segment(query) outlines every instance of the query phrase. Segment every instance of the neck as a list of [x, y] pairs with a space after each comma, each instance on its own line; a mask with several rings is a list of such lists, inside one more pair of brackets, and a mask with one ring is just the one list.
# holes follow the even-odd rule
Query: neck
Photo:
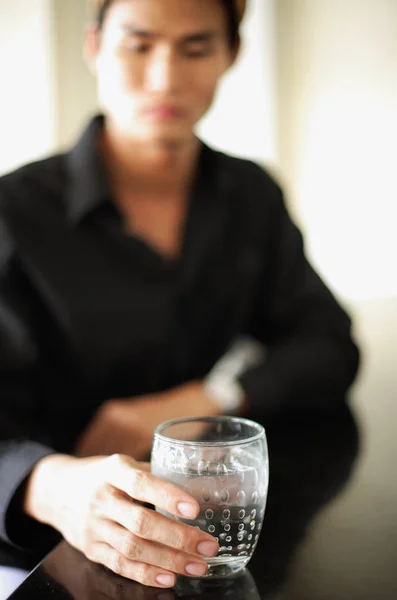
[[100, 147], [113, 185], [124, 190], [132, 189], [136, 192], [170, 194], [182, 191], [190, 184], [194, 173], [200, 148], [200, 141], [192, 134], [189, 139], [173, 142], [154, 140], [143, 140], [135, 139], [125, 135], [110, 119], [105, 119], [103, 134], [100, 141]]

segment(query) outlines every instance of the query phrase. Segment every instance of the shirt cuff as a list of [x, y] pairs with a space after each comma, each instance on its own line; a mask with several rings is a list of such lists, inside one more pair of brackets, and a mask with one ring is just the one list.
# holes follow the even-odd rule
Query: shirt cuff
[[27, 479], [36, 464], [43, 458], [56, 452], [49, 447], [33, 441], [9, 441], [0, 443], [0, 539], [16, 547], [35, 551], [38, 538], [36, 534], [39, 529], [44, 532], [50, 530], [52, 538], [54, 530], [31, 519], [23, 513], [21, 506], [23, 489]]

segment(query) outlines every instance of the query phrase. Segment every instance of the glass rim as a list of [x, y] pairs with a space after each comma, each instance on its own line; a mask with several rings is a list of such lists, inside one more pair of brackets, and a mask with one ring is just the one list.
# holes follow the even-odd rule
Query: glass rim
[[[260, 424], [252, 420], [241, 417], [224, 416], [202, 417], [188, 417], [178, 418], [166, 421], [157, 426], [154, 431], [154, 438], [170, 443], [193, 446], [210, 446], [223, 447], [249, 444], [265, 437], [265, 428]], [[243, 424], [253, 427], [258, 432], [241, 440], [223, 441], [208, 441], [186, 440], [179, 440], [175, 438], [164, 435], [161, 431], [174, 425], [192, 422], [200, 422], [215, 423], [225, 421]]]

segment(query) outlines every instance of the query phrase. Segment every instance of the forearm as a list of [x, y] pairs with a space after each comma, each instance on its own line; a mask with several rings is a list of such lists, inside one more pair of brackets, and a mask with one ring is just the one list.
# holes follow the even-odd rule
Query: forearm
[[358, 366], [358, 349], [351, 340], [336, 340], [312, 334], [305, 336], [296, 336], [269, 347], [266, 361], [260, 366], [245, 373], [240, 379], [249, 399], [250, 409], [260, 413], [276, 411], [283, 408], [306, 407], [327, 407], [340, 400], [346, 392], [355, 377]]
[[109, 455], [115, 453], [127, 454], [137, 459], [146, 458], [150, 452], [155, 428], [161, 423], [168, 420], [183, 417], [216, 416], [222, 412], [219, 408], [205, 393], [201, 382], [193, 381], [169, 391], [135, 398], [117, 399], [106, 402], [98, 411], [81, 436], [75, 449], [76, 456], [85, 457], [97, 454]]

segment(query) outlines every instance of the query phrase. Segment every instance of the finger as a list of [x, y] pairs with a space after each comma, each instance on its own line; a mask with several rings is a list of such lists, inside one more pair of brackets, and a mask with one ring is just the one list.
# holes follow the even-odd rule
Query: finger
[[115, 573], [121, 576], [138, 582], [144, 585], [162, 588], [168, 588], [173, 587], [176, 583], [176, 577], [174, 573], [138, 561], [130, 560], [120, 553], [109, 544], [100, 542], [95, 544], [91, 553], [88, 558], [92, 561], [103, 565]]
[[106, 519], [114, 521], [138, 537], [157, 542], [188, 553], [211, 557], [215, 556], [219, 552], [219, 547], [213, 536], [191, 526], [170, 519], [154, 511], [133, 502], [126, 495], [112, 487], [108, 491], [108, 498], [101, 515]]
[[98, 527], [97, 534], [99, 538], [116, 550], [121, 555], [126, 559], [153, 566], [174, 573], [186, 576], [204, 576], [208, 570], [208, 566], [205, 560], [196, 555], [194, 556], [182, 551], [177, 550], [152, 541], [145, 540], [136, 536], [121, 526], [111, 521], [102, 520]]
[[135, 461], [124, 455], [113, 455], [107, 459], [108, 463], [108, 482], [116, 488], [124, 492], [129, 496], [134, 499], [152, 504], [165, 511], [178, 516], [189, 519], [195, 519], [199, 512], [199, 506], [196, 500], [177, 486], [168, 482], [164, 481], [145, 471], [138, 469]]

